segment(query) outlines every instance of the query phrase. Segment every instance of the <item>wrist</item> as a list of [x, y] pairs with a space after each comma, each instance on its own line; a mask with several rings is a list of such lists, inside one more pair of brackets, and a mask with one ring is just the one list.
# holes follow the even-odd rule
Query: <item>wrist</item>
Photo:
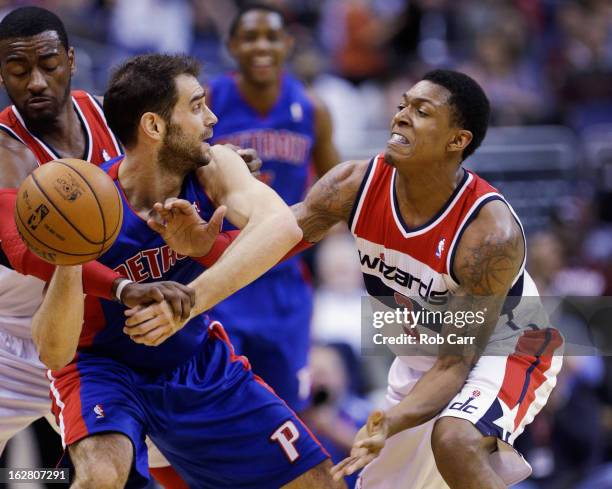
[[386, 412], [386, 416], [388, 424], [388, 438], [394, 435], [411, 427], [405, 418], [405, 416], [398, 412], [396, 408], [392, 408]]
[[128, 279], [123, 277], [118, 277], [113, 283], [112, 288], [113, 300], [122, 303], [121, 296], [126, 286], [134, 282]]

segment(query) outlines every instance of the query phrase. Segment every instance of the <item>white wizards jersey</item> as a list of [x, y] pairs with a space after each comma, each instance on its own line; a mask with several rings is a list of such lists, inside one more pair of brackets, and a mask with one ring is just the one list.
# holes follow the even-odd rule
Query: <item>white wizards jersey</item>
[[[429, 222], [416, 228], [409, 228], [402, 219], [394, 185], [397, 173], [396, 169], [386, 164], [381, 154], [371, 160], [358, 193], [349, 222], [350, 229], [356, 240], [362, 270], [367, 291], [372, 296], [388, 299], [384, 303], [394, 302], [396, 307], [404, 307], [412, 302], [425, 309], [434, 310], [439, 309], [447, 303], [450, 295], [457, 291], [460, 285], [453, 273], [453, 263], [458, 243], [464, 231], [485, 204], [493, 200], [498, 200], [506, 203], [522, 230], [519, 219], [501, 194], [493, 187], [473, 172], [465, 170], [463, 178], [447, 202]], [[540, 308], [534, 306], [538, 293], [534, 282], [525, 270], [525, 258], [515, 278], [497, 325], [490, 339], [490, 344], [500, 339], [513, 337], [536, 324], [542, 327], [544, 319]], [[414, 369], [427, 370], [433, 365], [436, 357], [405, 356], [400, 359]]]

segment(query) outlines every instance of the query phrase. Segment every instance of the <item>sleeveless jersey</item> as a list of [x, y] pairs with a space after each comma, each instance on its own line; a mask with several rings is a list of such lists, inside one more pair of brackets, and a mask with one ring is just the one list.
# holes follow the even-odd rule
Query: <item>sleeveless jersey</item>
[[[79, 341], [78, 351], [113, 358], [135, 369], [158, 371], [173, 367], [186, 361], [198, 348], [205, 339], [208, 325], [208, 317], [201, 315], [193, 319], [178, 332], [156, 348], [134, 343], [123, 331], [126, 318], [124, 312], [126, 308], [120, 303], [91, 296], [86, 296], [84, 325]], [[136, 282], [174, 281], [187, 284], [203, 272], [204, 268], [198, 263], [171, 250], [158, 233], [154, 232], [130, 207], [117, 178], [119, 166], [122, 161], [122, 156], [101, 166], [113, 179], [121, 195], [123, 207], [123, 222], [118, 238], [111, 247], [98, 261]], [[186, 177], [179, 198], [193, 202], [202, 217], [208, 221], [215, 209], [197, 180], [193, 172]]]
[[[29, 327], [24, 327], [41, 303], [44, 283], [36, 278], [22, 275], [5, 266], [0, 265], [0, 329], [19, 337], [30, 338]], [[83, 91], [73, 91], [71, 95], [74, 108], [80, 120], [86, 136], [86, 148], [84, 154], [74, 156], [98, 165], [123, 153], [120, 146], [107, 124], [102, 109], [94, 97]], [[0, 129], [29, 148], [35, 156], [39, 165], [56, 159], [60, 157], [52, 147], [31, 133], [25, 125], [23, 117], [15, 106], [9, 106], [0, 113]], [[0, 259], [0, 263], [8, 265], [8, 260]]]
[[[301, 201], [310, 182], [312, 149], [315, 137], [315, 109], [302, 84], [286, 72], [282, 77], [280, 93], [276, 102], [268, 113], [262, 115], [246, 102], [239, 90], [235, 74], [223, 75], [211, 81], [208, 102], [212, 110], [220, 119], [215, 126], [212, 141], [216, 143], [230, 143], [243, 148], [255, 148], [262, 160], [261, 179], [275, 190], [288, 205]], [[242, 289], [215, 306], [212, 314], [225, 325], [231, 337], [236, 331], [249, 332], [274, 329], [279, 322], [307, 330], [312, 304], [310, 285], [305, 280], [300, 256], [297, 255], [277, 265], [249, 286]]]
[[[450, 295], [457, 291], [460, 285], [452, 270], [457, 246], [464, 231], [485, 204], [498, 199], [506, 204], [522, 230], [522, 225], [511, 207], [497, 190], [473, 172], [465, 169], [463, 178], [447, 202], [430, 221], [416, 228], [409, 228], [402, 219], [395, 189], [396, 169], [386, 164], [383, 155], [378, 155], [371, 160], [357, 195], [349, 222], [350, 229], [356, 240], [363, 276], [368, 293], [389, 306], [402, 307], [408, 305], [405, 299], [410, 298], [411, 305], [429, 310], [440, 310], [448, 301]], [[512, 336], [534, 322], [534, 308], [520, 298], [538, 296], [537, 287], [525, 271], [525, 258], [514, 280], [491, 340]], [[416, 368], [433, 364], [435, 358], [401, 357]]]
[[235, 77], [231, 75], [224, 75], [212, 81], [210, 85], [211, 98], [209, 105], [214, 113], [219, 115], [219, 121], [215, 126], [212, 141], [216, 144], [230, 143], [243, 148], [255, 148], [263, 162], [261, 178], [274, 189], [289, 206], [302, 200], [309, 180], [312, 151], [314, 139], [314, 107], [302, 84], [288, 74], [283, 74], [280, 95], [274, 107], [266, 114], [260, 114], [247, 103], [240, 93]]

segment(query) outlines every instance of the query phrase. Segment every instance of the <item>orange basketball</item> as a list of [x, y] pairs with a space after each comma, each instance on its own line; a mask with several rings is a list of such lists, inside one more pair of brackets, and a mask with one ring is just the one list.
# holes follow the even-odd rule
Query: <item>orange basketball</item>
[[14, 216], [19, 233], [29, 249], [46, 261], [56, 265], [75, 265], [94, 260], [108, 250], [117, 237], [122, 224], [123, 210], [120, 196], [112, 179], [102, 170], [93, 164], [77, 159], [60, 159], [42, 165], [29, 175], [19, 188]]

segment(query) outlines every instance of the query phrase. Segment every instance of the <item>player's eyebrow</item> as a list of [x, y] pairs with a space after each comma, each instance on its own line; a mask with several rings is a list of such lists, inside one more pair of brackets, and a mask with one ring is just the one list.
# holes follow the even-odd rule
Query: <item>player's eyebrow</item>
[[10, 54], [5, 58], [5, 62], [18, 62], [22, 61], [27, 60], [27, 57], [23, 55], [19, 54]]
[[[7, 62], [17, 62], [27, 60], [27, 56], [19, 53], [12, 53], [7, 56], [5, 60]], [[39, 59], [43, 59], [43, 60], [58, 56], [59, 56], [59, 52], [55, 48], [51, 51], [48, 51], [44, 53], [39, 55]]]
[[52, 57], [59, 56], [59, 52], [57, 51], [52, 51], [50, 52], [49, 52], [39, 55], [39, 59], [47, 59]]
[[407, 93], [402, 94], [402, 100], [405, 102], [410, 102], [416, 104], [427, 103], [435, 107], [437, 107], [441, 105], [443, 105], [431, 99], [424, 97], [409, 97]]
[[204, 98], [206, 95], [206, 91], [202, 89], [203, 90], [198, 90], [197, 92], [193, 94], [189, 102], [190, 104], [196, 101], [197, 100]]

